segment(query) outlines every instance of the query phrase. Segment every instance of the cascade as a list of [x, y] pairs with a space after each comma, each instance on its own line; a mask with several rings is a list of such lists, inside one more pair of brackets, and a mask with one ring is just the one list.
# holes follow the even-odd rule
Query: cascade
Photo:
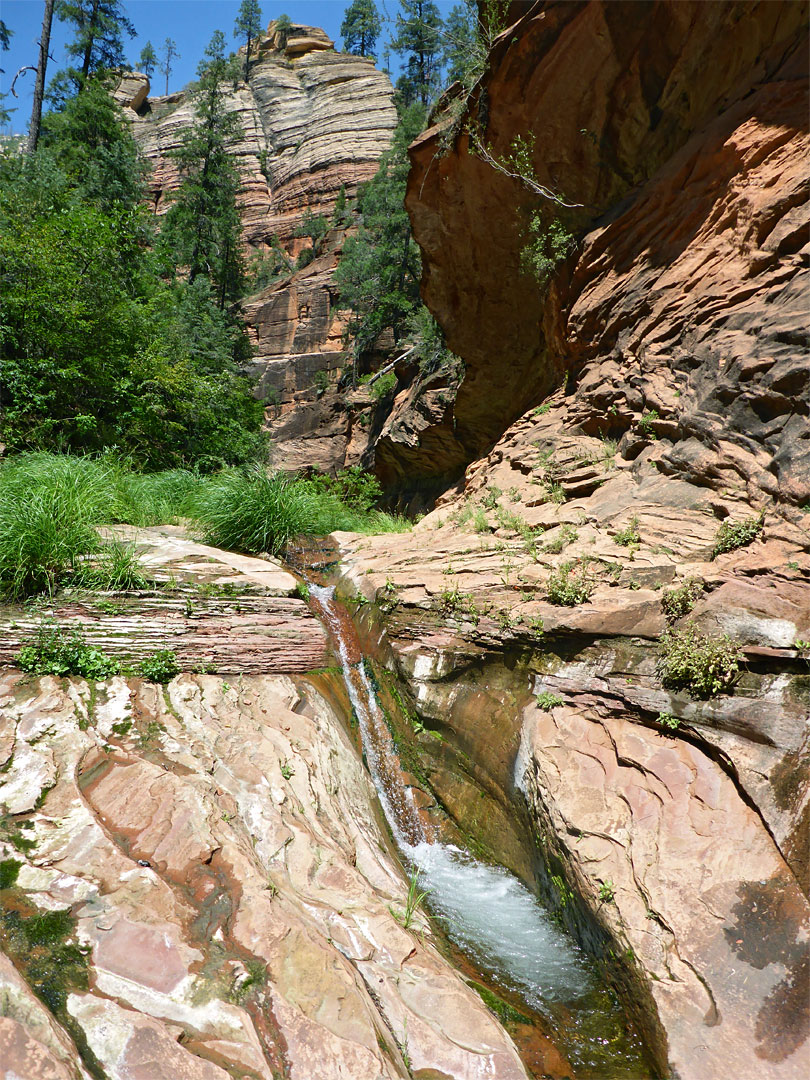
[[[369, 675], [350, 618], [335, 600], [334, 587], [309, 583], [310, 599], [331, 633], [348, 695], [358, 723], [365, 758], [391, 832], [403, 858], [418, 881], [432, 912], [444, 924], [447, 936], [491, 983], [528, 1007], [531, 1012], [559, 1024], [561, 1016], [586, 1015], [596, 1009], [612, 1014], [607, 1027], [616, 1026], [617, 1012], [605, 1006], [604, 994], [585, 955], [518, 879], [504, 868], [487, 865], [453, 844], [443, 843], [415, 800]], [[578, 1023], [576, 1017], [560, 1041], [579, 1076], [604, 1076], [605, 1052], [612, 1041]], [[638, 1047], [627, 1046], [608, 1052], [614, 1077], [639, 1077]]]

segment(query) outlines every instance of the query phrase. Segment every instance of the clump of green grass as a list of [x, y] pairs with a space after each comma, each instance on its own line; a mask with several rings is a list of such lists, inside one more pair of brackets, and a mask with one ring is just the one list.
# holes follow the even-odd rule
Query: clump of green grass
[[559, 695], [548, 691], [544, 691], [536, 695], [535, 700], [539, 708], [545, 711], [550, 711], [554, 708], [564, 704], [564, 699]]
[[91, 680], [103, 680], [117, 673], [120, 668], [118, 662], [95, 647], [87, 644], [80, 630], [76, 628], [68, 632], [53, 624], [42, 623], [39, 628], [35, 643], [21, 647], [16, 663], [23, 671], [37, 675], [53, 674], [58, 676], [75, 675]]
[[581, 571], [573, 573], [574, 563], [566, 562], [555, 571], [551, 572], [546, 583], [547, 598], [549, 602], [556, 605], [573, 607], [587, 602], [593, 590], [594, 586]]
[[736, 522], [723, 522], [718, 529], [711, 557], [714, 560], [718, 555], [749, 545], [762, 532], [764, 525], [764, 511], [758, 515]]
[[659, 672], [664, 686], [674, 689], [684, 689], [699, 698], [707, 698], [731, 690], [738, 677], [740, 664], [744, 654], [728, 635], [711, 637], [700, 632], [693, 622], [689, 622], [683, 629], [666, 629], [661, 641], [663, 654], [659, 662]]
[[404, 531], [409, 524], [381, 511], [365, 511], [347, 505], [335, 495], [312, 482], [280, 475], [269, 475], [260, 468], [249, 472], [225, 471], [209, 478], [195, 492], [190, 505], [190, 516], [201, 525], [206, 542], [218, 547], [252, 553], [280, 554], [295, 535], [323, 535], [336, 530], [364, 532]]

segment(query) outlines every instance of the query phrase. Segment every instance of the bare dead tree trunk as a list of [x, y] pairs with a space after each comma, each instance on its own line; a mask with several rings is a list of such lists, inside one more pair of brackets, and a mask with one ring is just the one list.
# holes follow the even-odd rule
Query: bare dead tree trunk
[[53, 18], [54, 0], [45, 0], [43, 20], [40, 42], [40, 50], [35, 83], [32, 112], [27, 142], [26, 152], [30, 155], [36, 151], [40, 131], [45, 80], [49, 49], [49, 43]]

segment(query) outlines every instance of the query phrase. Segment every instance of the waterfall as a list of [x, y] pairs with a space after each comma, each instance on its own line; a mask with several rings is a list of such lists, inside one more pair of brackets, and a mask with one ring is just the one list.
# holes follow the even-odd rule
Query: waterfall
[[388, 822], [404, 859], [419, 873], [419, 888], [426, 891], [432, 912], [444, 918], [448, 936], [469, 953], [494, 982], [519, 995], [534, 1011], [546, 1012], [544, 1002], [557, 1000], [571, 1002], [590, 992], [594, 982], [582, 955], [570, 939], [556, 926], [531, 893], [509, 871], [481, 863], [466, 852], [438, 840], [429, 822], [420, 814], [400, 762], [351, 625], [335, 601], [333, 587], [310, 585], [310, 596], [321, 613], [336, 646], [346, 688], [359, 725], [366, 760]]

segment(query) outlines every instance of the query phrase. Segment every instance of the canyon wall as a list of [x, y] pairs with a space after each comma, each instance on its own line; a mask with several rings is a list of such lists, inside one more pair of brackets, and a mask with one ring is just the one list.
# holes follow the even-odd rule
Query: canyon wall
[[[656, 1050], [659, 1074], [704, 1080], [732, 1075], [798, 1079], [810, 1068], [808, 867], [810, 675], [810, 362], [808, 330], [808, 183], [807, 6], [802, 3], [589, 3], [511, 5], [521, 17], [495, 40], [487, 69], [460, 111], [458, 97], [412, 147], [407, 203], [424, 261], [423, 297], [468, 367], [451, 417], [456, 446], [442, 464], [466, 473], [408, 538], [341, 539], [348, 587], [380, 603], [397, 670], [410, 685], [420, 724], [409, 736], [437, 802], [494, 853], [501, 835], [517, 871], [528, 872], [503, 822], [530, 815], [537, 888], [603, 961]], [[581, 205], [559, 215], [577, 243], [545, 288], [520, 268], [529, 215], [545, 202], [506, 169], [519, 139], [532, 151], [523, 175]], [[672, 677], [676, 649], [705, 674], [731, 664], [725, 683]], [[434, 476], [438, 462], [414, 448], [414, 474]]]
[[[290, 271], [243, 302], [242, 309], [256, 352], [250, 368], [260, 396], [269, 401], [268, 420], [272, 432], [276, 421], [302, 399], [313, 400], [320, 372], [333, 381], [344, 365], [343, 316], [337, 308], [333, 272], [352, 215], [332, 220], [341, 193], [351, 201], [361, 183], [373, 177], [380, 157], [389, 144], [396, 120], [391, 81], [370, 59], [337, 52], [323, 30], [296, 24], [283, 37], [273, 22], [251, 50], [248, 81], [239, 81], [227, 90], [226, 108], [237, 117], [243, 135], [232, 150], [241, 178], [239, 203], [247, 261], [271, 251], [275, 243], [287, 258]], [[148, 98], [149, 82], [145, 76], [131, 72], [121, 79], [116, 95], [131, 122], [133, 133], [150, 166], [149, 196], [156, 215], [164, 214], [181, 179], [172, 155], [194, 120], [193, 104], [186, 92]], [[295, 273], [295, 259], [312, 241], [297, 235], [307, 213], [328, 218], [333, 223], [314, 262]], [[341, 449], [332, 447], [328, 456], [339, 459]]]

